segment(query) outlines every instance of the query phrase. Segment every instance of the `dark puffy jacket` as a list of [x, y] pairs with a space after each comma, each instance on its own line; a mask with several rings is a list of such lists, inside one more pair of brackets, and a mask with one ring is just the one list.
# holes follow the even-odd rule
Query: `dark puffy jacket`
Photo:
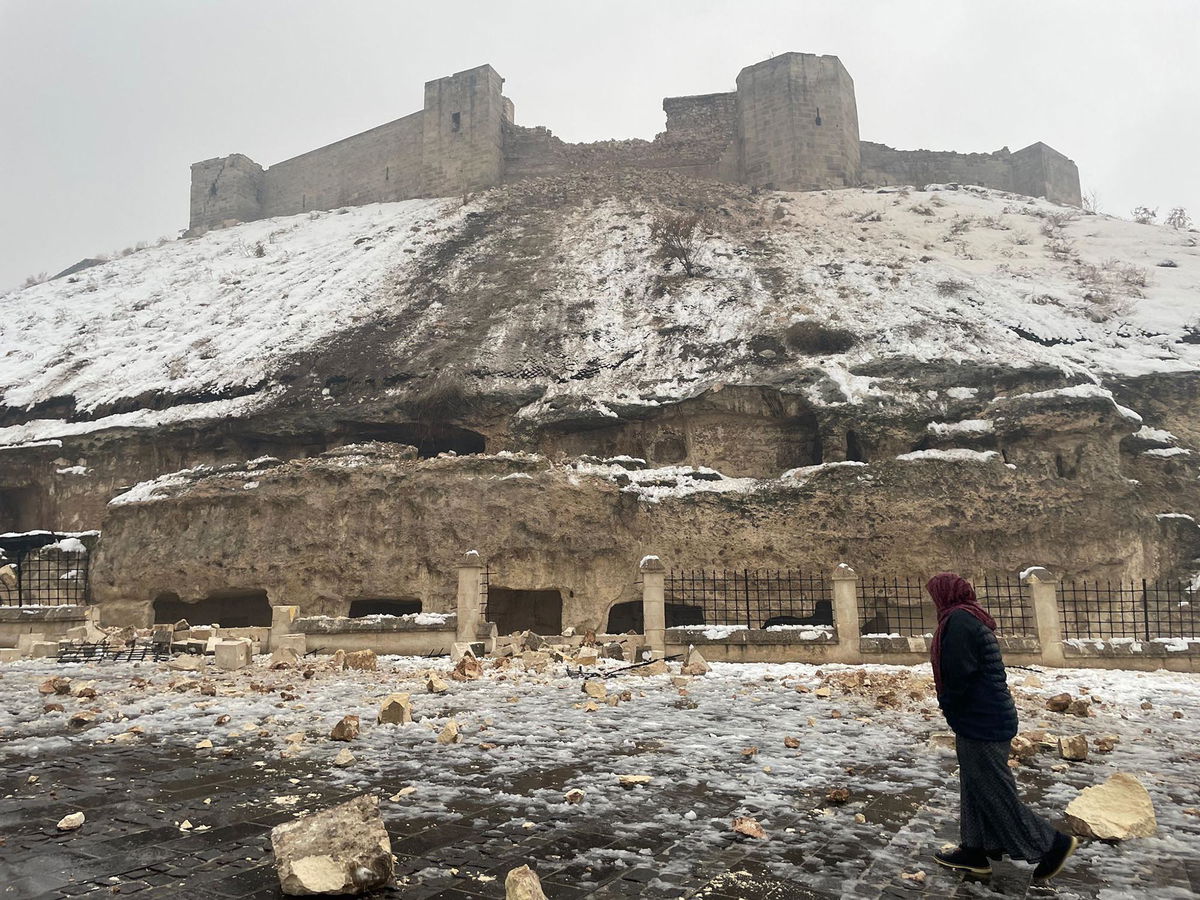
[[952, 613], [946, 622], [941, 641], [941, 672], [942, 690], [938, 697], [939, 704], [951, 729], [957, 734], [972, 740], [997, 742], [1008, 741], [1017, 733], [1018, 723], [1016, 708], [1007, 686], [1003, 659], [995, 635], [982, 622], [966, 611], [959, 610]]

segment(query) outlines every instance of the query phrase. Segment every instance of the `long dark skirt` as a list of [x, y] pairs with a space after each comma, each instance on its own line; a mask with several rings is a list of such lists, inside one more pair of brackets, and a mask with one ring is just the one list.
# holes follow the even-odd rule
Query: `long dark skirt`
[[1027, 808], [1018, 797], [1015, 779], [1008, 765], [1010, 742], [987, 742], [971, 740], [958, 736], [956, 742], [960, 774], [960, 797], [961, 801], [960, 846], [984, 850], [993, 859], [1005, 854], [1013, 859], [1037, 862], [1050, 848], [1056, 831], [1050, 823]]

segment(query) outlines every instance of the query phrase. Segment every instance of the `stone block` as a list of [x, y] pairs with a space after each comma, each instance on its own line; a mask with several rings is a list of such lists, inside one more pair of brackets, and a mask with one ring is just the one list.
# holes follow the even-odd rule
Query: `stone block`
[[275, 861], [283, 893], [291, 896], [326, 894], [352, 895], [387, 886], [392, 880], [394, 869], [390, 840], [381, 816], [377, 797], [363, 795], [345, 803], [275, 827], [270, 834]]
[[67, 640], [72, 641], [87, 642], [89, 638], [89, 627], [86, 625], [68, 628], [65, 635]]
[[1086, 788], [1066, 806], [1066, 820], [1076, 834], [1101, 840], [1126, 840], [1133, 837], [1150, 837], [1157, 832], [1157, 823], [1152, 801], [1147, 791], [1137, 778], [1124, 772], [1115, 772], [1102, 784]]
[[29, 654], [31, 658], [37, 659], [56, 658], [58, 650], [58, 643], [49, 641], [38, 641], [31, 645]]
[[17, 648], [24, 654], [28, 655], [34, 643], [43, 642], [46, 640], [45, 633], [27, 633], [18, 635], [17, 644]]
[[292, 624], [299, 615], [299, 606], [290, 605], [288, 606], [273, 606], [271, 627], [272, 633], [284, 632], [285, 633], [291, 630]]
[[272, 650], [285, 647], [291, 649], [299, 657], [303, 657], [307, 651], [307, 636], [304, 634], [273, 634], [271, 640], [271, 646]]
[[207, 664], [207, 659], [205, 656], [196, 654], [184, 654], [174, 658], [169, 662], [168, 667], [173, 670], [180, 671], [203, 671]]
[[14, 662], [23, 659], [23, 654], [21, 650], [17, 648], [0, 648], [0, 662]]
[[248, 666], [251, 662], [251, 642], [244, 639], [237, 640], [221, 640], [216, 643], [214, 651], [215, 662], [218, 668], [227, 671], [234, 671]]

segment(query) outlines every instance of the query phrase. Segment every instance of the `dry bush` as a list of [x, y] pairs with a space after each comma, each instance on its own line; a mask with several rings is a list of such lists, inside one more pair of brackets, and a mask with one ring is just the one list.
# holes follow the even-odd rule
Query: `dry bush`
[[1133, 220], [1139, 224], [1154, 224], [1157, 216], [1157, 208], [1152, 210], [1144, 205], [1133, 208], [1132, 212]]
[[1042, 234], [1047, 237], [1056, 238], [1061, 238], [1065, 229], [1065, 225], [1077, 218], [1076, 214], [1064, 211], [1046, 212], [1042, 217], [1042, 222], [1040, 228]]
[[663, 213], [656, 216], [650, 225], [650, 239], [658, 245], [658, 255], [665, 260], [678, 262], [683, 266], [686, 277], [693, 277], [698, 271], [697, 257], [703, 245], [703, 232], [705, 224], [705, 217], [699, 213]]
[[909, 206], [909, 210], [914, 213], [921, 216], [931, 217], [935, 215], [933, 208], [927, 204]]
[[1184, 207], [1176, 207], [1171, 209], [1164, 223], [1166, 226], [1181, 230], [1187, 230], [1191, 228], [1192, 222]]
[[956, 214], [950, 222], [947, 235], [943, 237], [943, 241], [949, 242], [954, 238], [960, 236], [970, 230], [973, 222], [973, 217]]
[[29, 288], [45, 282], [48, 280], [48, 272], [41, 272], [27, 277], [22, 284], [22, 288]]
[[1098, 193], [1094, 190], [1083, 191], [1081, 198], [1081, 208], [1085, 215], [1096, 215], [1100, 213]]
[[982, 227], [997, 230], [1010, 230], [1010, 226], [1004, 222], [1001, 215], [983, 217], [979, 223]]
[[806, 320], [790, 325], [784, 334], [784, 341], [792, 350], [805, 355], [822, 355], [843, 353], [852, 348], [857, 341], [857, 336], [850, 330], [834, 327], [828, 327], [815, 320]]

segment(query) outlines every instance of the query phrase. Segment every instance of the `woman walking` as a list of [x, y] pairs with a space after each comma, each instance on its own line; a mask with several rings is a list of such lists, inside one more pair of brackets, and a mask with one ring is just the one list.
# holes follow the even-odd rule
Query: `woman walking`
[[978, 603], [971, 583], [950, 572], [934, 576], [925, 587], [935, 602], [938, 620], [931, 647], [931, 660], [939, 704], [955, 736], [960, 775], [960, 846], [934, 855], [940, 865], [979, 876], [991, 875], [991, 860], [1003, 856], [1037, 863], [1033, 878], [1045, 881], [1058, 873], [1077, 846], [1077, 840], [1054, 829], [1046, 820], [1029, 810], [1017, 796], [1015, 779], [1008, 765], [1011, 739], [1017, 734], [1017, 711], [1007, 685], [1003, 659], [994, 632], [997, 623]]

